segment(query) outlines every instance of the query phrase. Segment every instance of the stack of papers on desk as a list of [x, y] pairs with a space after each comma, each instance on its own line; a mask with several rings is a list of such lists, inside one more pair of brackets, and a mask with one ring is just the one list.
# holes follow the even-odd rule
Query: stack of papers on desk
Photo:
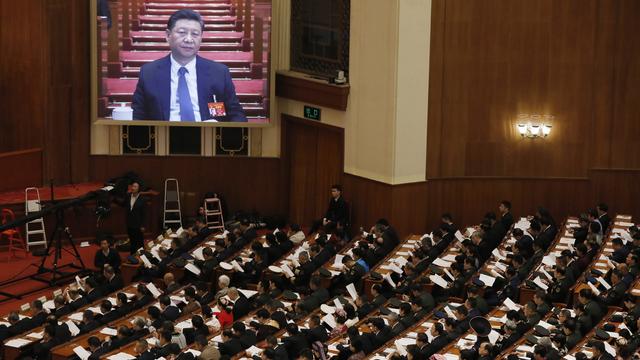
[[452, 263], [447, 261], [440, 258], [436, 258], [432, 263], [432, 264], [440, 267], [447, 268], [451, 267]]
[[484, 274], [480, 274], [479, 276], [479, 280], [483, 282], [486, 285], [484, 286], [490, 287], [494, 284], [496, 279], [495, 278]]
[[134, 360], [137, 358], [127, 353], [121, 352], [120, 353], [107, 357], [107, 359], [112, 360]]
[[73, 350], [76, 355], [82, 360], [86, 360], [90, 357], [91, 353], [91, 352], [88, 351], [81, 346], [76, 346]]
[[435, 274], [436, 275], [430, 275], [429, 278], [433, 283], [443, 288], [448, 288], [449, 285], [447, 281], [439, 275]]
[[117, 330], [112, 328], [106, 327], [100, 331], [100, 333], [111, 336], [116, 336], [117, 334]]
[[6, 342], [5, 341], [5, 346], [7, 346], [15, 348], [21, 348], [21, 347], [31, 343], [31, 341], [26, 339], [20, 338], [16, 338], [18, 339], [12, 339]]
[[542, 281], [539, 277], [536, 277], [533, 281], [537, 286], [546, 291], [547, 289], [548, 291], [548, 286], [544, 283]]

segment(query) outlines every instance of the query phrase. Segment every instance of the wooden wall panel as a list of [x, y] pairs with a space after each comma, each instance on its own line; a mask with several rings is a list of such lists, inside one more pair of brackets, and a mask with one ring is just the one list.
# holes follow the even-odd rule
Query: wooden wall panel
[[633, 215], [634, 221], [637, 222], [636, 219], [640, 219], [640, 207], [637, 202], [640, 197], [640, 170], [595, 169], [590, 173], [591, 183], [591, 194], [593, 201], [603, 201], [607, 203], [613, 213], [629, 214]]
[[[133, 171], [140, 175], [148, 185], [162, 193], [164, 188], [164, 180], [171, 177], [179, 180], [184, 218], [194, 216], [206, 192], [218, 192], [224, 197], [230, 213], [240, 210], [257, 211], [263, 215], [284, 215], [286, 194], [281, 193], [280, 159], [219, 157], [211, 158], [184, 156], [164, 157], [152, 156], [91, 156], [91, 180], [102, 181]], [[162, 194], [158, 204], [162, 205]]]
[[385, 218], [392, 222], [393, 209], [392, 208], [392, 202], [391, 185], [350, 174], [344, 173], [343, 192], [345, 198], [351, 205], [351, 216], [352, 230], [356, 231], [362, 226], [367, 232], [371, 226], [380, 218]]
[[3, 118], [0, 122], [0, 152], [23, 150], [38, 147], [43, 148], [44, 126], [43, 116], [47, 105], [45, 95], [46, 75], [43, 70], [46, 57], [47, 39], [43, 24], [45, 16], [41, 1], [35, 0], [26, 0], [18, 2], [5, 1], [0, 2], [0, 43], [3, 54], [0, 58], [0, 106]]
[[[640, 164], [640, 151], [628, 151], [640, 134], [640, 108], [635, 100], [640, 94], [640, 41], [636, 35], [639, 29], [640, 5], [637, 1], [553, 0], [519, 1], [492, 0], [471, 2], [462, 0], [435, 0], [433, 4], [430, 79], [429, 126], [427, 178], [471, 176], [542, 177], [585, 177], [592, 167], [637, 168]], [[555, 115], [551, 137], [543, 140], [520, 139], [514, 127], [518, 113]]]
[[289, 204], [288, 213], [290, 221], [304, 225], [310, 224], [315, 220], [321, 218], [325, 211], [330, 197], [330, 185], [342, 183], [343, 175], [344, 138], [343, 129], [307, 120], [284, 115], [282, 120], [283, 163], [286, 168], [286, 173]]
[[610, 168], [640, 168], [640, 150], [637, 145], [640, 137], [640, 40], [638, 35], [640, 31], [640, 2], [632, 0], [619, 1], [618, 20], [616, 29], [613, 82], [614, 86], [612, 113], [608, 121], [612, 128], [611, 139], [611, 161]]
[[89, 82], [89, 2], [85, 0], [26, 0], [17, 2], [5, 1], [0, 3], [0, 42], [3, 52], [0, 62], [0, 105], [5, 120], [0, 122], [0, 152], [27, 149], [37, 147], [44, 151], [43, 174], [46, 179], [54, 179], [56, 184], [85, 181], [88, 177], [89, 145]]
[[19, 151], [0, 153], [0, 169], [2, 169], [4, 175], [0, 184], [0, 191], [5, 191], [24, 188], [33, 186], [38, 187], [43, 184], [42, 171], [42, 149], [38, 148], [34, 149], [24, 150]]

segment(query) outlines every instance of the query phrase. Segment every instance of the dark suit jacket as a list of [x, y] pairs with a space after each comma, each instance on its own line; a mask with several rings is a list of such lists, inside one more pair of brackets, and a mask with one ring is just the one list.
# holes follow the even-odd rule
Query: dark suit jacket
[[316, 341], [324, 342], [328, 340], [328, 333], [325, 327], [321, 325], [310, 329], [307, 329], [302, 331], [305, 336], [310, 344]]
[[240, 335], [239, 339], [245, 349], [248, 348], [257, 343], [257, 338], [256, 333], [252, 330], [246, 329], [246, 331], [241, 335]]
[[109, 281], [107, 280], [101, 287], [101, 293], [105, 294], [109, 294], [114, 292], [123, 288], [124, 284], [122, 277], [118, 274], [114, 274], [116, 275]]
[[119, 312], [117, 310], [113, 310], [105, 314], [102, 317], [101, 316], [99, 321], [103, 324], [106, 324], [115, 320], [121, 317]]
[[244, 348], [240, 340], [235, 338], [233, 338], [225, 342], [219, 344], [219, 349], [220, 353], [224, 356], [231, 357], [236, 354], [244, 350]]
[[349, 222], [349, 212], [348, 205], [341, 195], [337, 200], [337, 201], [332, 198], [329, 203], [328, 208], [325, 214], [325, 218], [329, 221], [342, 224], [343, 226], [347, 226]]
[[321, 287], [314, 292], [310, 295], [305, 298], [299, 305], [301, 309], [307, 312], [310, 312], [318, 308], [322, 304], [328, 300], [329, 300], [329, 291], [325, 288]]
[[140, 228], [143, 226], [144, 216], [144, 209], [146, 200], [144, 196], [139, 195], [134, 204], [133, 208], [130, 206], [131, 194], [128, 194], [123, 205], [126, 210], [126, 226], [129, 228]]
[[[171, 65], [170, 54], [162, 58], [141, 66], [139, 78], [133, 97], [133, 119], [140, 120], [170, 120], [170, 97]], [[213, 94], [218, 102], [224, 102], [227, 116], [215, 118], [220, 121], [247, 122], [246, 117], [237, 97], [236, 92], [229, 69], [226, 65], [197, 56], [196, 63], [198, 98], [199, 109], [202, 120], [212, 119], [208, 109], [208, 103], [213, 101]]]
[[174, 343], [167, 343], [169, 344], [165, 344], [162, 348], [159, 348], [156, 352], [157, 357], [165, 357], [165, 358], [169, 355], [173, 354], [177, 354], [180, 352], [180, 348], [178, 344]]
[[162, 314], [163, 318], [170, 321], [174, 321], [180, 316], [180, 312], [179, 308], [173, 305], [169, 305], [163, 310]]
[[501, 217], [500, 221], [505, 229], [507, 230], [510, 229], [510, 228], [514, 222], [514, 220], [513, 216], [510, 211], [509, 211]]
[[309, 347], [307, 340], [304, 335], [300, 334], [290, 336], [283, 339], [283, 343], [286, 349], [290, 359], [294, 359], [298, 357], [301, 351]]
[[450, 342], [446, 334], [445, 334], [435, 337], [422, 353], [425, 359], [438, 352], [439, 351]]
[[155, 349], [150, 349], [141, 354], [137, 357], [137, 360], [154, 360], [157, 358], [156, 354]]
[[266, 339], [267, 336], [274, 334], [279, 331], [279, 328], [269, 325], [263, 324], [259, 324], [257, 328], [257, 334], [256, 334], [258, 342], [262, 341], [262, 340]]
[[10, 327], [8, 329], [9, 336], [8, 337], [14, 336], [25, 332], [39, 325], [35, 325], [34, 321], [33, 320], [28, 318], [25, 318], [20, 320]]
[[94, 320], [86, 323], [82, 323], [78, 326], [81, 334], [89, 332], [97, 328], [101, 324], [96, 320]]
[[[108, 254], [105, 256], [101, 249], [97, 249], [94, 259], [94, 265], [96, 268], [101, 270], [105, 264], [110, 264], [114, 269], [118, 270], [120, 266], [121, 262], [120, 256], [116, 250], [110, 249]], [[134, 206], [135, 208], [135, 203]]]
[[244, 295], [240, 294], [238, 298], [235, 302], [233, 306], [233, 315], [234, 319], [239, 319], [243, 317], [248, 314], [251, 310], [251, 305], [250, 303]]
[[73, 311], [77, 310], [82, 307], [88, 304], [88, 302], [86, 298], [81, 296], [75, 300], [68, 304]]

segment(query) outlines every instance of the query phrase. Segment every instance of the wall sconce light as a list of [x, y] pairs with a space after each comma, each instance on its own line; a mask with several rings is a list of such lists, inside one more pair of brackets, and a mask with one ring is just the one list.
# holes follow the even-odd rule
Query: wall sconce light
[[546, 137], [550, 135], [552, 125], [549, 123], [553, 120], [553, 116], [549, 115], [537, 115], [519, 114], [518, 117], [517, 125], [516, 125], [518, 133], [523, 137], [531, 138]]

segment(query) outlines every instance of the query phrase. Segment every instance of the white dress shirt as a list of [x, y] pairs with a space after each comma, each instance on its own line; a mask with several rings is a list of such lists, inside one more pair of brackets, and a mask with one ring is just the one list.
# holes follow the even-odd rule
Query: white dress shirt
[[[197, 83], [196, 58], [195, 58], [184, 66], [187, 70], [185, 76], [194, 112], [194, 117], [197, 122], [202, 121], [199, 107]], [[182, 66], [170, 55], [171, 63], [171, 72], [170, 117], [170, 121], [181, 121], [180, 112], [180, 106], [178, 100], [177, 87], [178, 89], [179, 76], [178, 71]]]
[[135, 196], [132, 195], [130, 199], [130, 210], [133, 210], [134, 205], [139, 196], [139, 194]]

